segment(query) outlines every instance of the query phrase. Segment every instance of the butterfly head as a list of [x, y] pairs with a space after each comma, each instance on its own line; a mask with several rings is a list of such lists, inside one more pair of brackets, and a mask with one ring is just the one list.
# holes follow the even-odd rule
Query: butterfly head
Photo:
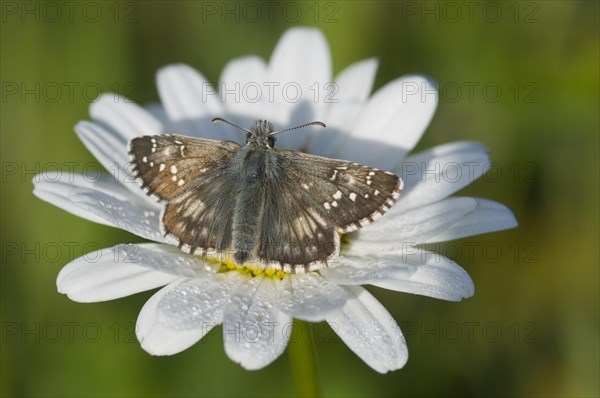
[[246, 144], [252, 146], [273, 148], [275, 143], [275, 138], [272, 134], [273, 132], [273, 128], [272, 124], [265, 120], [258, 120], [255, 124], [247, 133]]
[[304, 127], [316, 125], [322, 127], [326, 127], [324, 123], [317, 121], [306, 123], [298, 126], [277, 131], [273, 131], [273, 127], [272, 124], [265, 120], [258, 120], [253, 127], [249, 130], [223, 119], [218, 117], [211, 120], [213, 123], [218, 122], [223, 122], [239, 129], [247, 133], [246, 145], [256, 148], [273, 148], [275, 143], [275, 139], [274, 135]]

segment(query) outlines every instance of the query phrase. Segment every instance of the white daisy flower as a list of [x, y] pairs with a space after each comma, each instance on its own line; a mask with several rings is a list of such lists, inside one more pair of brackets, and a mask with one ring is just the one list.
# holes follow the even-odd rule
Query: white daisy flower
[[[392, 316], [362, 285], [369, 285], [457, 302], [474, 294], [474, 285], [468, 274], [455, 262], [421, 248], [423, 244], [439, 242], [515, 227], [517, 223], [510, 210], [500, 204], [485, 199], [450, 196], [483, 174], [490, 164], [484, 146], [474, 142], [453, 142], [407, 157], [422, 135], [434, 113], [438, 97], [433, 83], [422, 76], [405, 76], [391, 82], [369, 97], [378, 63], [371, 59], [352, 64], [332, 80], [329, 48], [322, 34], [316, 29], [294, 28], [283, 34], [268, 64], [255, 55], [234, 60], [225, 66], [218, 88], [213, 88], [202, 75], [187, 65], [172, 65], [159, 70], [157, 81], [162, 104], [144, 108], [112, 94], [103, 95], [90, 107], [92, 121], [82, 121], [74, 127], [82, 142], [113, 175], [95, 179], [84, 175], [46, 174], [35, 178], [35, 196], [88, 220], [120, 228], [157, 243], [115, 246], [75, 260], [63, 268], [57, 280], [58, 291], [81, 303], [110, 300], [164, 286], [147, 301], [137, 319], [137, 335], [144, 350], [154, 355], [170, 355], [183, 351], [201, 339], [213, 327], [222, 323], [226, 354], [247, 369], [261, 369], [279, 357], [287, 346], [293, 318], [312, 322], [327, 321], [351, 350], [376, 371], [383, 373], [401, 368], [408, 358], [404, 336]], [[398, 201], [384, 217], [357, 232], [345, 235], [339, 257], [327, 268], [304, 274], [288, 274], [281, 271], [250, 269], [187, 254], [166, 242], [160, 231], [161, 205], [148, 197], [131, 177], [126, 146], [133, 137], [151, 134], [175, 133], [207, 138], [239, 140], [238, 132], [226, 126], [210, 124], [210, 120], [218, 115], [248, 128], [255, 119], [267, 119], [281, 129], [319, 119], [328, 125], [327, 130], [309, 129], [283, 135], [278, 145], [329, 157], [349, 160], [397, 173], [406, 183]]]

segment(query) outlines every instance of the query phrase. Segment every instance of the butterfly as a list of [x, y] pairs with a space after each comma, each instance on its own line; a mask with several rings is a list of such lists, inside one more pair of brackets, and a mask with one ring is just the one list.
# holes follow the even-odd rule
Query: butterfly
[[317, 156], [292, 150], [275, 148], [276, 134], [310, 125], [326, 126], [319, 121], [276, 132], [267, 120], [258, 120], [251, 129], [244, 129], [221, 118], [215, 118], [212, 122], [225, 122], [246, 132], [246, 144], [242, 146], [235, 142], [196, 138], [182, 135], [152, 135], [133, 138], [129, 144], [129, 154], [133, 172], [142, 189], [156, 200], [166, 202], [161, 218], [161, 231], [165, 237], [185, 252], [198, 255], [229, 255], [237, 265], [242, 266], [249, 262], [264, 269], [270, 268], [287, 272], [308, 272], [324, 267], [330, 259], [339, 254], [340, 234], [354, 231], [372, 222], [388, 210], [399, 196], [404, 182], [393, 173], [347, 161]]

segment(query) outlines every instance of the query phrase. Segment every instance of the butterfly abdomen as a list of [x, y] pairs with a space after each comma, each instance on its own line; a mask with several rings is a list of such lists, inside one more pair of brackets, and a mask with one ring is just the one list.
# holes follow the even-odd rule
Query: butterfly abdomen
[[234, 255], [235, 262], [239, 265], [243, 265], [251, 256], [254, 250], [256, 235], [261, 214], [262, 203], [264, 195], [262, 189], [248, 191], [246, 195], [241, 195], [236, 202], [235, 211], [233, 219], [232, 231], [233, 235], [232, 240], [235, 252]]
[[270, 155], [265, 151], [249, 151], [243, 156], [243, 160], [237, 164], [239, 175], [240, 193], [236, 199], [232, 228], [232, 241], [234, 252], [234, 260], [238, 265], [242, 265], [247, 261], [254, 257], [255, 246], [259, 227], [261, 220], [265, 203], [265, 193], [270, 179], [268, 170], [265, 167], [265, 158]]

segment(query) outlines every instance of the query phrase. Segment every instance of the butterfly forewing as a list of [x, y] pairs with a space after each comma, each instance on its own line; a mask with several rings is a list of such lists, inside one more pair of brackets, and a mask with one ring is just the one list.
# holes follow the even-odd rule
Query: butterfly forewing
[[280, 150], [281, 158], [285, 165], [285, 169], [289, 178], [295, 181], [296, 188], [305, 191], [312, 200], [314, 209], [327, 221], [330, 226], [339, 232], [350, 232], [370, 223], [383, 214], [391, 207], [399, 196], [402, 186], [402, 180], [397, 176], [389, 172], [343, 160], [331, 159], [288, 150]]
[[155, 135], [134, 138], [130, 143], [129, 153], [131, 162], [133, 166], [133, 175], [139, 179], [142, 189], [149, 195], [154, 196], [158, 199], [168, 200], [176, 197], [185, 191], [189, 183], [202, 178], [207, 174], [225, 167], [240, 147], [237, 143], [229, 141], [221, 141], [195, 138], [186, 136], [172, 135]]

